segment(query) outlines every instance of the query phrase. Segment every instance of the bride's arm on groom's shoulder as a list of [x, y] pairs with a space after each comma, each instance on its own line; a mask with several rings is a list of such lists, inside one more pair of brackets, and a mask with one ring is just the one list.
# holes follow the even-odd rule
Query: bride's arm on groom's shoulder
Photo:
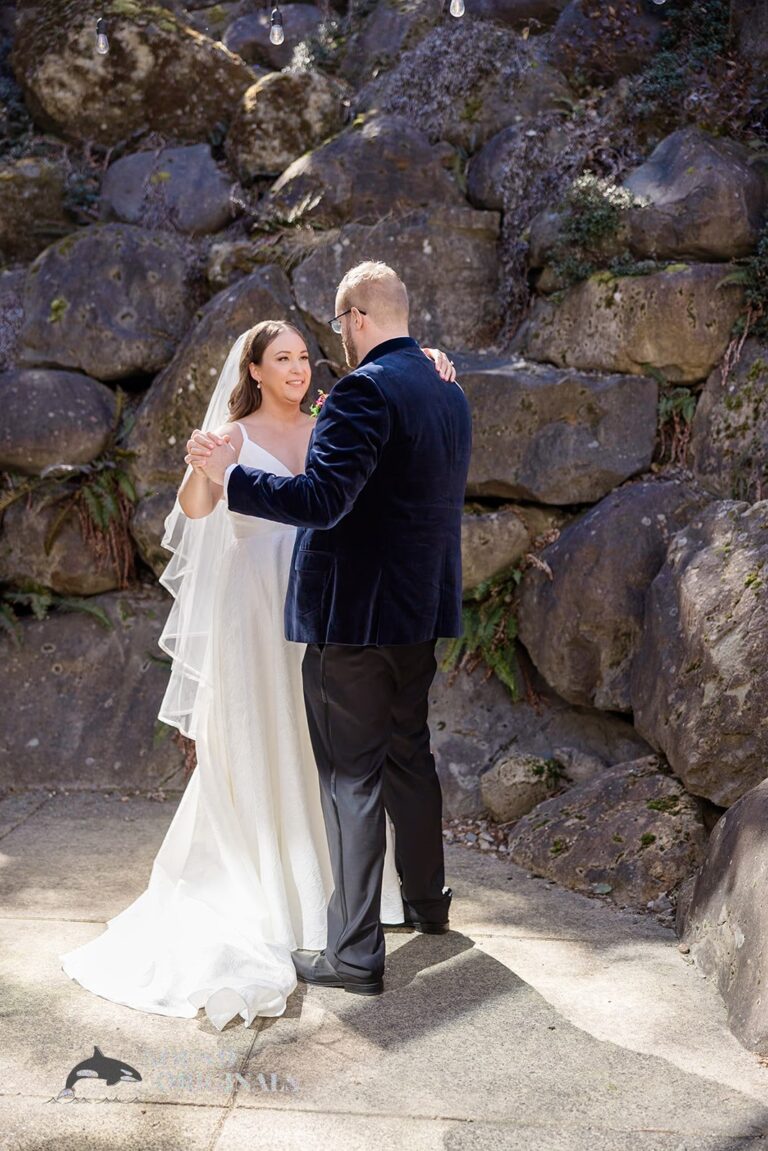
[[[190, 518], [202, 518], [209, 515], [222, 497], [222, 487], [210, 481], [204, 472], [204, 462], [208, 457], [215, 442], [199, 429], [195, 429], [188, 440], [185, 461], [192, 469], [180, 486], [178, 493], [179, 502], [185, 514]], [[215, 434], [230, 443], [236, 459], [242, 444], [242, 432], [236, 424], [227, 424], [217, 430]]]

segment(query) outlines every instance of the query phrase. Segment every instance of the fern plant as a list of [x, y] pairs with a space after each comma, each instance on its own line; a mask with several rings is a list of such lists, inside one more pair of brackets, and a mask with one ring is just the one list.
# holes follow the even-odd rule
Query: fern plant
[[516, 590], [522, 576], [521, 570], [515, 566], [481, 584], [470, 593], [463, 606], [463, 618], [464, 634], [449, 641], [443, 655], [442, 670], [458, 672], [461, 668], [470, 674], [482, 664], [487, 668], [487, 678], [494, 673], [507, 688], [515, 701], [520, 698], [519, 672], [515, 650], [515, 643], [518, 632], [516, 612]]
[[107, 629], [111, 629], [112, 624], [107, 614], [102, 607], [86, 598], [68, 597], [59, 596], [44, 589], [28, 592], [22, 592], [4, 588], [0, 593], [0, 631], [9, 637], [16, 646], [20, 646], [20, 620], [25, 615], [31, 615], [38, 621], [45, 620], [53, 609], [69, 612], [81, 612], [94, 618]]
[[659, 437], [658, 462], [676, 464], [682, 467], [686, 465], [694, 415], [697, 403], [697, 396], [685, 387], [675, 387], [662, 390], [658, 403], [658, 431]]
[[58, 507], [44, 542], [46, 554], [50, 552], [65, 523], [76, 516], [83, 540], [99, 564], [110, 562], [117, 574], [119, 587], [127, 587], [135, 575], [134, 551], [129, 529], [132, 510], [139, 496], [124, 465], [132, 453], [119, 446], [128, 429], [127, 421], [123, 418], [124, 392], [117, 391], [118, 407], [115, 430], [103, 454], [90, 463], [81, 465], [59, 464], [48, 467], [38, 476], [6, 476], [7, 487], [0, 497], [0, 514], [14, 502], [36, 491], [55, 488], [43, 502]]
[[738, 266], [718, 283], [718, 287], [734, 284], [744, 287], [745, 312], [736, 323], [734, 335], [745, 335], [749, 333], [763, 337], [768, 336], [768, 223], [763, 228], [753, 254], [740, 260], [735, 261]]

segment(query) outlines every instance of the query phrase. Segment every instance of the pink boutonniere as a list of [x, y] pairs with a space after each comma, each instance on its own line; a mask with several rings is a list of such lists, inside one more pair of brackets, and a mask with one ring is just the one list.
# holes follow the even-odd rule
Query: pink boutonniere
[[312, 416], [316, 418], [319, 415], [320, 411], [328, 397], [327, 393], [323, 391], [320, 391], [314, 403], [310, 407], [310, 412]]

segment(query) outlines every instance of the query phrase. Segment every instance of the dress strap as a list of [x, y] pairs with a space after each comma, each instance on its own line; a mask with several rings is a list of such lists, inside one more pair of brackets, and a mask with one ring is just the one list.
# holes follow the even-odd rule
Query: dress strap
[[249, 441], [250, 439], [244, 424], [239, 421], [235, 421], [236, 425], [240, 428], [244, 438], [244, 441]]

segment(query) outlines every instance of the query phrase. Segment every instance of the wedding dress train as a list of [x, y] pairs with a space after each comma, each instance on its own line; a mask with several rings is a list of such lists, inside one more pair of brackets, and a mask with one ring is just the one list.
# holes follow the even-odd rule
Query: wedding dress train
[[[132, 904], [109, 921], [102, 935], [61, 956], [63, 972], [103, 998], [142, 1010], [170, 1016], [194, 1017], [201, 1007], [218, 1030], [238, 1014], [248, 1026], [256, 1016], [280, 1016], [297, 981], [289, 952], [297, 948], [321, 949], [325, 945], [326, 905], [333, 886], [317, 776], [304, 709], [301, 668], [304, 647], [283, 639], [283, 608], [296, 529], [221, 509], [232, 529], [227, 547], [210, 561], [219, 565], [207, 665], [195, 703], [197, 763], [152, 866], [148, 887]], [[382, 896], [382, 920], [403, 922], [403, 906], [394, 861], [392, 830], [387, 818], [387, 848]], [[239, 461], [280, 474], [292, 474], [282, 463], [248, 437], [245, 429]]]

